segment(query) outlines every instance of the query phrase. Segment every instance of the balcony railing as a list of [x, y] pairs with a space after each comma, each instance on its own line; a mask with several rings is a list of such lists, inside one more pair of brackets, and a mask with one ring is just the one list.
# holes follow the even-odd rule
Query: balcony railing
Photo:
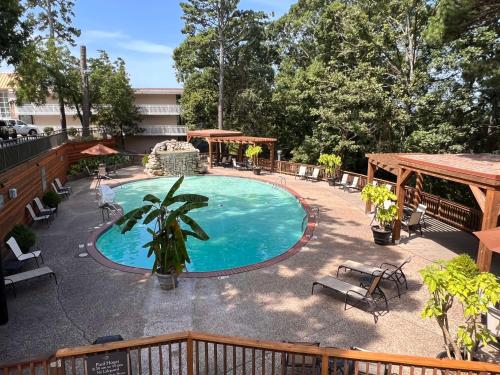
[[51, 356], [21, 363], [0, 365], [0, 374], [5, 375], [40, 374], [128, 374], [132, 375], [139, 374], [200, 375], [204, 374], [263, 375], [285, 375], [289, 374], [318, 375], [379, 375], [406, 374], [413, 375], [436, 374], [494, 374], [500, 372], [500, 365], [492, 363], [440, 359], [321, 347], [316, 345], [296, 344], [248, 339], [195, 332], [183, 332], [171, 334], [69, 349], [61, 349]]
[[[17, 115], [59, 115], [59, 104], [46, 104], [42, 105], [28, 104], [16, 107]], [[180, 106], [172, 104], [164, 105], [157, 105], [141, 104], [143, 105], [138, 105], [139, 111], [142, 115], [180, 115]], [[69, 106], [65, 106], [66, 115], [76, 115], [76, 108]]]
[[183, 126], [169, 125], [139, 125], [140, 128], [144, 129], [144, 131], [138, 135], [149, 136], [186, 136], [187, 132], [187, 127]]
[[144, 115], [180, 115], [181, 112], [180, 105], [175, 105], [171, 104], [167, 105], [151, 105], [141, 104], [143, 105], [138, 105], [140, 113]]

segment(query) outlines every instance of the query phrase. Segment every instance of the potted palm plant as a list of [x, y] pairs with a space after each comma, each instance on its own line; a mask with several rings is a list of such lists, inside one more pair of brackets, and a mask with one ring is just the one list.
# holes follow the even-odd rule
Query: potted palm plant
[[[190, 211], [207, 206], [208, 197], [196, 194], [182, 194], [174, 195], [184, 181], [184, 176], [181, 176], [170, 189], [165, 198], [161, 200], [153, 194], [144, 195], [143, 201], [149, 203], [130, 211], [116, 222], [121, 226], [121, 234], [129, 231], [144, 217], [143, 224], [155, 223], [153, 227], [146, 228], [152, 237], [151, 241], [142, 246], [148, 249], [148, 257], [155, 256], [152, 272], [157, 275], [161, 289], [172, 289], [176, 287], [178, 275], [183, 272], [185, 266], [190, 260], [186, 245], [186, 241], [189, 236], [205, 241], [210, 238], [205, 232], [192, 218], [187, 215]], [[181, 222], [188, 226], [191, 230], [183, 228]], [[183, 203], [176, 208], [171, 206], [178, 203]]]
[[342, 161], [341, 162], [341, 157], [334, 154], [321, 154], [318, 160], [319, 164], [324, 166], [328, 181], [330, 185], [334, 185], [335, 177], [338, 169], [341, 165]]
[[252, 160], [253, 170], [254, 174], [259, 175], [260, 175], [261, 171], [261, 167], [259, 166], [258, 165], [258, 156], [262, 151], [262, 147], [257, 145], [251, 145], [246, 149], [245, 154], [246, 157], [251, 159]]
[[[472, 360], [477, 359], [477, 353], [481, 345], [496, 341], [494, 334], [481, 321], [481, 315], [488, 311], [488, 307], [499, 302], [500, 298], [500, 286], [495, 275], [487, 272], [479, 272], [476, 264], [468, 255], [463, 254], [448, 261], [438, 261], [420, 270], [424, 283], [427, 287], [430, 294], [422, 312], [422, 317], [435, 319], [441, 330], [443, 337], [445, 351], [437, 355], [438, 358], [463, 359]], [[454, 305], [455, 301], [459, 302], [462, 308], [464, 322], [453, 328], [447, 314]], [[452, 335], [456, 330], [456, 336]]]
[[374, 186], [370, 184], [364, 187], [361, 193], [361, 197], [365, 202], [369, 201], [375, 206], [375, 219], [378, 224], [371, 227], [375, 243], [381, 245], [385, 245], [389, 244], [392, 231], [392, 223], [397, 217], [396, 195], [384, 186]]

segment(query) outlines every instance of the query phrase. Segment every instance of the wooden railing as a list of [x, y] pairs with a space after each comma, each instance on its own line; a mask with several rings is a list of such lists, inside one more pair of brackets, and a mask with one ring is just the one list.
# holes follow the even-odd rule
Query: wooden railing
[[[91, 363], [107, 360], [101, 355], [108, 355], [108, 368], [103, 369], [102, 374], [158, 374], [199, 375], [203, 374], [264, 375], [308, 374], [323, 375], [371, 374], [376, 375], [408, 374], [413, 375], [436, 374], [494, 374], [500, 372], [500, 365], [491, 363], [449, 360], [342, 349], [320, 347], [316, 345], [265, 341], [195, 332], [183, 332], [153, 337], [59, 350], [53, 355], [43, 359], [7, 365], [0, 365], [0, 375], [43, 374], [98, 374], [92, 368]], [[121, 372], [112, 372], [113, 366], [121, 368]]]
[[[477, 209], [466, 206], [422, 191], [421, 196], [421, 203], [427, 206], [426, 214], [444, 222], [458, 229], [470, 232], [480, 230], [482, 219], [482, 212]], [[308, 175], [312, 173], [313, 169], [319, 166], [313, 165], [283, 161], [275, 161], [275, 172], [291, 175], [297, 175], [300, 166], [306, 166]], [[348, 174], [348, 182], [351, 182], [355, 176], [359, 177], [358, 184], [358, 188], [361, 189], [367, 184], [367, 176], [349, 171], [342, 170], [337, 173], [337, 178], [345, 173]], [[405, 204], [409, 206], [413, 207], [415, 189], [406, 185], [405, 192]], [[267, 159], [259, 159], [259, 165], [265, 170], [271, 170], [270, 161]], [[394, 182], [378, 179], [374, 179], [380, 184], [390, 184], [393, 188], [393, 192], [395, 186]], [[326, 180], [323, 168], [319, 175], [319, 179]]]

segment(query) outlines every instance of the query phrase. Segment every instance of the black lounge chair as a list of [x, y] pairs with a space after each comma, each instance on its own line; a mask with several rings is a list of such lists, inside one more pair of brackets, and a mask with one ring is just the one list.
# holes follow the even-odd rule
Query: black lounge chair
[[400, 290], [400, 284], [404, 284], [407, 290], [408, 289], [407, 280], [405, 275], [402, 269], [405, 265], [411, 261], [412, 257], [409, 257], [402, 263], [398, 266], [393, 264], [387, 263], [382, 263], [379, 267], [375, 266], [368, 265], [354, 261], [349, 260], [345, 262], [338, 267], [337, 274], [337, 278], [341, 269], [359, 272], [363, 274], [372, 275], [377, 272], [385, 271], [383, 274], [383, 279], [393, 281], [396, 285], [398, 293], [398, 297], [402, 296], [401, 295]]
[[[369, 285], [360, 284], [360, 286], [357, 286], [332, 276], [327, 276], [313, 282], [312, 287], [312, 295], [314, 292], [314, 288], [317, 284], [330, 289], [344, 295], [344, 309], [346, 311], [349, 299], [356, 300], [355, 304], [349, 303], [349, 304], [355, 307], [362, 303], [367, 303], [371, 311], [374, 311], [378, 300], [383, 299], [385, 303], [386, 309], [388, 312], [388, 303], [385, 295], [379, 286], [385, 272], [385, 270], [377, 271], [373, 273]], [[376, 320], [378, 319], [374, 314]]]

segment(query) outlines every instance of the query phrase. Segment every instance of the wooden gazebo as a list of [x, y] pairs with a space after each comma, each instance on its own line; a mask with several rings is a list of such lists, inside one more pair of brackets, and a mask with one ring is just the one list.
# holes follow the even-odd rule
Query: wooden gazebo
[[[213, 164], [212, 156], [213, 154], [213, 145], [221, 143], [236, 143], [240, 144], [240, 149], [243, 144], [253, 144], [251, 145], [261, 144], [265, 145], [269, 148], [270, 156], [271, 173], [273, 170], [274, 163], [275, 145], [278, 139], [272, 138], [258, 137], [243, 135], [243, 133], [238, 131], [213, 129], [204, 129], [202, 130], [198, 130], [188, 131], [187, 136], [187, 141], [189, 142], [194, 138], [201, 138], [207, 141], [209, 148], [209, 168], [212, 168]], [[217, 146], [216, 151], [220, 150]]]
[[[396, 191], [398, 206], [398, 216], [393, 229], [393, 241], [399, 242], [401, 230], [401, 218], [403, 214], [405, 191], [405, 186], [411, 175], [416, 174], [415, 199], [418, 203], [423, 185], [423, 174], [464, 184], [469, 186], [483, 213], [482, 226], [483, 231], [497, 227], [500, 210], [500, 155], [486, 154], [367, 154], [368, 162], [368, 183], [372, 183], [376, 169], [380, 168], [397, 175]], [[487, 271], [491, 268], [492, 253], [483, 242], [480, 242], [477, 259], [477, 264], [482, 271]]]

